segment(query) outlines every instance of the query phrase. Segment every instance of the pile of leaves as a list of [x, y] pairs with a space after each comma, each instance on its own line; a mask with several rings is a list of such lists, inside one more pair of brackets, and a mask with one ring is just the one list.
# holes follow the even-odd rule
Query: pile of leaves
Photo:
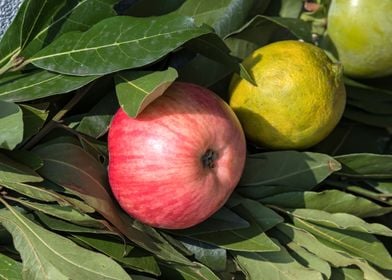
[[243, 0], [150, 0], [128, 1], [127, 5], [114, 0], [25, 0], [12, 24], [0, 42], [0, 278], [9, 279], [340, 279], [392, 279], [392, 232], [392, 158], [391, 154], [392, 96], [391, 77], [364, 82], [345, 78], [348, 102], [344, 117], [330, 136], [321, 143], [306, 151], [270, 151], [249, 145], [246, 167], [240, 182], [227, 204], [208, 220], [192, 228], [184, 230], [157, 230], [135, 221], [120, 209], [111, 195], [107, 180], [107, 148], [106, 135], [111, 118], [120, 105], [134, 117], [176, 79], [209, 87], [227, 100], [227, 84], [234, 72], [251, 81], [239, 62], [254, 49], [277, 40], [298, 39], [323, 46], [323, 21], [326, 10], [306, 11], [302, 0], [261, 1]]

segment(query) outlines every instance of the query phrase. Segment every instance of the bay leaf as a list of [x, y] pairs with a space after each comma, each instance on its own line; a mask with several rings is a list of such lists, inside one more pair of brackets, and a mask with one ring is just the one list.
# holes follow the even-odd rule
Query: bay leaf
[[0, 101], [17, 102], [29, 101], [54, 95], [67, 93], [82, 87], [83, 86], [98, 78], [98, 76], [81, 77], [65, 75], [44, 70], [38, 70], [18, 75], [12, 79], [7, 78], [0, 79]]
[[299, 218], [294, 218], [293, 220], [295, 225], [306, 230], [315, 235], [328, 245], [341, 250], [346, 251], [355, 256], [362, 258], [379, 267], [385, 269], [392, 269], [392, 258], [383, 244], [372, 235], [367, 233], [357, 232], [321, 226], [315, 224]]
[[286, 208], [302, 208], [322, 210], [331, 213], [345, 213], [354, 215], [363, 218], [367, 217], [380, 216], [392, 212], [392, 207], [383, 207], [365, 198], [338, 190], [324, 190], [326, 191], [314, 192], [309, 191], [301, 192], [291, 192], [278, 194], [260, 199], [261, 203], [275, 205]]
[[334, 172], [340, 169], [340, 164], [330, 156], [323, 154], [307, 152], [287, 151], [280, 151], [276, 152], [268, 152], [248, 155], [244, 171], [239, 183], [238, 191], [245, 196], [249, 196], [256, 199], [264, 196], [291, 191], [309, 190], [317, 185]]
[[220, 279], [216, 274], [204, 265], [197, 263], [193, 266], [185, 266], [181, 265], [164, 263], [160, 263], [161, 270], [163, 275], [165, 279], [172, 279], [195, 280], [218, 280]]
[[336, 156], [335, 155], [335, 159], [341, 163], [342, 167], [338, 174], [351, 177], [358, 178], [368, 178], [383, 179], [392, 178], [392, 155], [382, 154], [358, 153], [356, 154], [352, 154]]
[[264, 280], [277, 279], [288, 280], [305, 279], [314, 280], [318, 279], [322, 280], [323, 278], [320, 272], [307, 268], [298, 263], [286, 250], [283, 246], [279, 245], [280, 250], [276, 252], [261, 252], [257, 253], [247, 252], [234, 252], [235, 259], [246, 275], [248, 279], [257, 279]]
[[367, 223], [362, 219], [356, 216], [350, 214], [342, 213], [337, 213], [331, 214], [327, 212], [321, 210], [311, 209], [296, 209], [291, 212], [295, 217], [306, 220], [319, 225], [335, 228], [366, 233], [375, 234], [392, 237], [392, 230], [381, 224], [373, 223]]
[[173, 68], [168, 68], [167, 70], [163, 71], [145, 72], [147, 71], [130, 71], [118, 73], [115, 75], [116, 87], [116, 92], [120, 106], [130, 117], [135, 117], [146, 107], [153, 101], [164, 93], [165, 91], [178, 76], [177, 71]]
[[354, 265], [360, 268], [364, 272], [365, 280], [386, 280], [386, 278], [379, 272], [369, 265], [367, 261], [361, 258], [351, 255], [346, 252], [328, 246], [321, 242], [313, 235], [309, 232], [303, 229], [301, 229], [289, 224], [281, 224], [277, 226], [278, 230], [286, 235], [293, 242], [297, 244], [321, 258], [329, 262], [335, 267], [345, 267], [349, 266]]
[[99, 253], [93, 252], [78, 246], [68, 239], [47, 230], [41, 227], [30, 220], [11, 206], [7, 206], [7, 209], [0, 209], [0, 220], [4, 227], [13, 235], [15, 247], [21, 255], [23, 262], [23, 277], [26, 279], [70, 279], [68, 278], [78, 279], [82, 278], [89, 279], [131, 279], [127, 273], [115, 262], [111, 259]]
[[0, 255], [0, 279], [9, 280], [22, 280], [22, 264], [19, 262], [5, 255], [1, 254]]
[[0, 148], [9, 150], [13, 150], [18, 144], [22, 142], [23, 138], [23, 133], [24, 129], [23, 122], [23, 116], [21, 108], [17, 104], [1, 101], [0, 102]]
[[102, 75], [127, 69], [144, 66], [159, 59], [191, 39], [212, 31], [206, 26], [196, 26], [192, 18], [171, 14], [151, 18], [143, 18], [119, 16], [104, 19], [85, 32], [69, 32], [60, 37], [32, 57], [29, 61], [40, 68], [64, 74], [81, 76], [96, 75]]
[[25, 183], [26, 182], [41, 182], [43, 179], [32, 169], [20, 163], [15, 161], [1, 153], [0, 154], [0, 184], [7, 182]]

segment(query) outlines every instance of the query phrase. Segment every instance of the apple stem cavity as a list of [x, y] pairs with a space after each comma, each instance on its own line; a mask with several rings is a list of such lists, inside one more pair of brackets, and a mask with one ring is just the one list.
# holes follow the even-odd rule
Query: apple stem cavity
[[208, 149], [203, 155], [201, 158], [202, 163], [204, 168], [209, 168], [211, 169], [215, 167], [215, 160], [216, 160], [218, 156], [217, 152], [213, 151], [212, 149]]

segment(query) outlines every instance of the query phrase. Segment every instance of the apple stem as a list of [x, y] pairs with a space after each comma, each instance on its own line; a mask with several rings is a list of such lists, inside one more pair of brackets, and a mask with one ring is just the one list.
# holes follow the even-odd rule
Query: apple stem
[[207, 168], [211, 168], [211, 169], [215, 167], [215, 161], [217, 157], [218, 156], [216, 152], [210, 149], [208, 149], [203, 155], [201, 159], [203, 166], [203, 167]]

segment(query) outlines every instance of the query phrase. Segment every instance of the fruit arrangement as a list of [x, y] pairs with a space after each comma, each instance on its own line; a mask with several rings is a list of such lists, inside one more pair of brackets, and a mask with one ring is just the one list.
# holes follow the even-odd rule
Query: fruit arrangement
[[392, 278], [392, 112], [391, 1], [339, 0], [296, 1], [202, 0], [136, 0], [132, 1], [102, 0], [49, 1], [25, 0], [0, 41], [0, 279], [216, 279], [355, 279], [378, 280]]

